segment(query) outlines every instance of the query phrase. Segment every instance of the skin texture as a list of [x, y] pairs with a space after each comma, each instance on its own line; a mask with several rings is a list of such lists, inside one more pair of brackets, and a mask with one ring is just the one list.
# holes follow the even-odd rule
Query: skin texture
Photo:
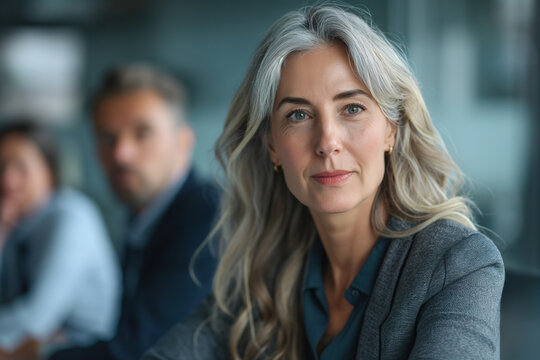
[[1, 187], [0, 210], [0, 223], [4, 227], [10, 227], [21, 217], [31, 212], [46, 201], [53, 188], [53, 184], [52, 175], [45, 160], [36, 145], [21, 135], [13, 134], [5, 137], [0, 144], [0, 177]]
[[364, 84], [351, 67], [352, 62], [343, 44], [331, 44], [311, 51], [295, 53], [289, 56], [284, 63], [272, 115], [270, 135], [266, 141], [272, 162], [281, 165], [287, 186], [293, 195], [310, 210], [329, 261], [329, 265], [325, 273], [325, 291], [330, 311], [330, 320], [325, 336], [335, 337], [344, 326], [353, 308], [345, 299], [344, 293], [366, 260], [378, 238], [370, 223], [370, 214], [376, 194], [384, 176], [385, 168], [385, 153], [395, 142], [395, 125], [388, 121]]
[[180, 115], [173, 111], [159, 95], [152, 90], [138, 90], [108, 97], [101, 102], [95, 112], [94, 122], [98, 140], [98, 150], [101, 161], [111, 185], [119, 197], [137, 212], [143, 209], [160, 193], [187, 171], [190, 165], [194, 140], [194, 134], [190, 127], [176, 119]]

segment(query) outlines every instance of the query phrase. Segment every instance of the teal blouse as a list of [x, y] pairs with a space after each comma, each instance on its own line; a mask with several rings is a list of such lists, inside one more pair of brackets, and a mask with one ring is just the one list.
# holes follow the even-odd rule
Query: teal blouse
[[365, 263], [356, 276], [344, 295], [346, 299], [354, 308], [345, 326], [335, 338], [328, 344], [319, 357], [316, 350], [327, 327], [329, 319], [329, 312], [324, 289], [323, 278], [324, 270], [328, 264], [328, 260], [320, 239], [316, 239], [308, 256], [303, 288], [303, 310], [305, 331], [307, 336], [306, 353], [307, 359], [313, 360], [354, 359], [357, 350], [356, 348], [366, 306], [379, 269], [390, 241], [389, 239], [381, 237], [378, 241]]

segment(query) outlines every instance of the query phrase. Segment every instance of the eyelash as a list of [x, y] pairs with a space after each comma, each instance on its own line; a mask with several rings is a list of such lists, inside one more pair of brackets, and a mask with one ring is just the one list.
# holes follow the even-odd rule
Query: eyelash
[[[308, 112], [303, 109], [295, 109], [291, 111], [286, 115], [287, 120], [288, 119], [294, 121], [301, 121], [304, 119], [294, 119], [291, 117], [297, 114], [305, 114], [307, 118], [308, 117], [310, 116], [309, 112]], [[356, 115], [363, 111], [367, 110], [366, 106], [363, 105], [358, 103], [352, 103], [344, 106], [342, 111], [344, 112], [351, 108], [356, 107], [360, 109], [361, 110], [356, 113], [348, 114], [345, 115], [352, 116]]]
[[358, 103], [353, 103], [349, 104], [348, 103], [345, 107], [344, 105], [343, 111], [347, 111], [349, 109], [353, 107], [356, 107], [360, 109], [361, 111], [357, 112], [359, 113], [347, 114], [348, 115], [356, 115], [363, 111], [364, 111], [367, 109], [366, 106], [363, 105]]
[[302, 109], [295, 109], [291, 111], [286, 115], [287, 120], [288, 119], [294, 121], [302, 121], [297, 119], [292, 119], [292, 116], [299, 113], [304, 114], [308, 117], [310, 116], [308, 112]]

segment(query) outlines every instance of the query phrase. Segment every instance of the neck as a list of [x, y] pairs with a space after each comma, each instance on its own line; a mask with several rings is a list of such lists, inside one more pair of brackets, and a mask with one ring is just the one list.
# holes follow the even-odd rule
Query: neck
[[167, 191], [168, 191], [184, 176], [186, 176], [189, 170], [189, 166], [184, 167], [175, 167], [172, 171], [167, 181], [163, 183], [163, 185], [150, 196], [143, 201], [139, 202], [135, 202], [130, 205], [131, 210], [133, 214], [138, 215], [142, 213], [147, 209], [151, 207], [159, 197], [163, 195]]
[[56, 189], [50, 186], [44, 190], [39, 193], [34, 200], [31, 206], [21, 211], [18, 215], [18, 217], [15, 222], [33, 213], [37, 210], [43, 207], [49, 200], [52, 195]]
[[379, 236], [372, 226], [370, 214], [371, 210], [371, 206], [367, 206], [355, 210], [339, 214], [312, 214], [318, 232], [329, 261], [329, 265], [325, 274], [325, 282], [330, 290], [334, 293], [343, 296], [344, 291], [348, 288], [364, 264], [376, 243]]

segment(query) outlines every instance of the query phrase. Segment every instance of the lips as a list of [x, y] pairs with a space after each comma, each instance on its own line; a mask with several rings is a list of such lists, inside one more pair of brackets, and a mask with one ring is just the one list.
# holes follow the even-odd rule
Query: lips
[[342, 184], [342, 183], [346, 182], [349, 177], [354, 173], [350, 171], [340, 170], [336, 170], [329, 172], [323, 172], [310, 176], [321, 185], [329, 186]]

